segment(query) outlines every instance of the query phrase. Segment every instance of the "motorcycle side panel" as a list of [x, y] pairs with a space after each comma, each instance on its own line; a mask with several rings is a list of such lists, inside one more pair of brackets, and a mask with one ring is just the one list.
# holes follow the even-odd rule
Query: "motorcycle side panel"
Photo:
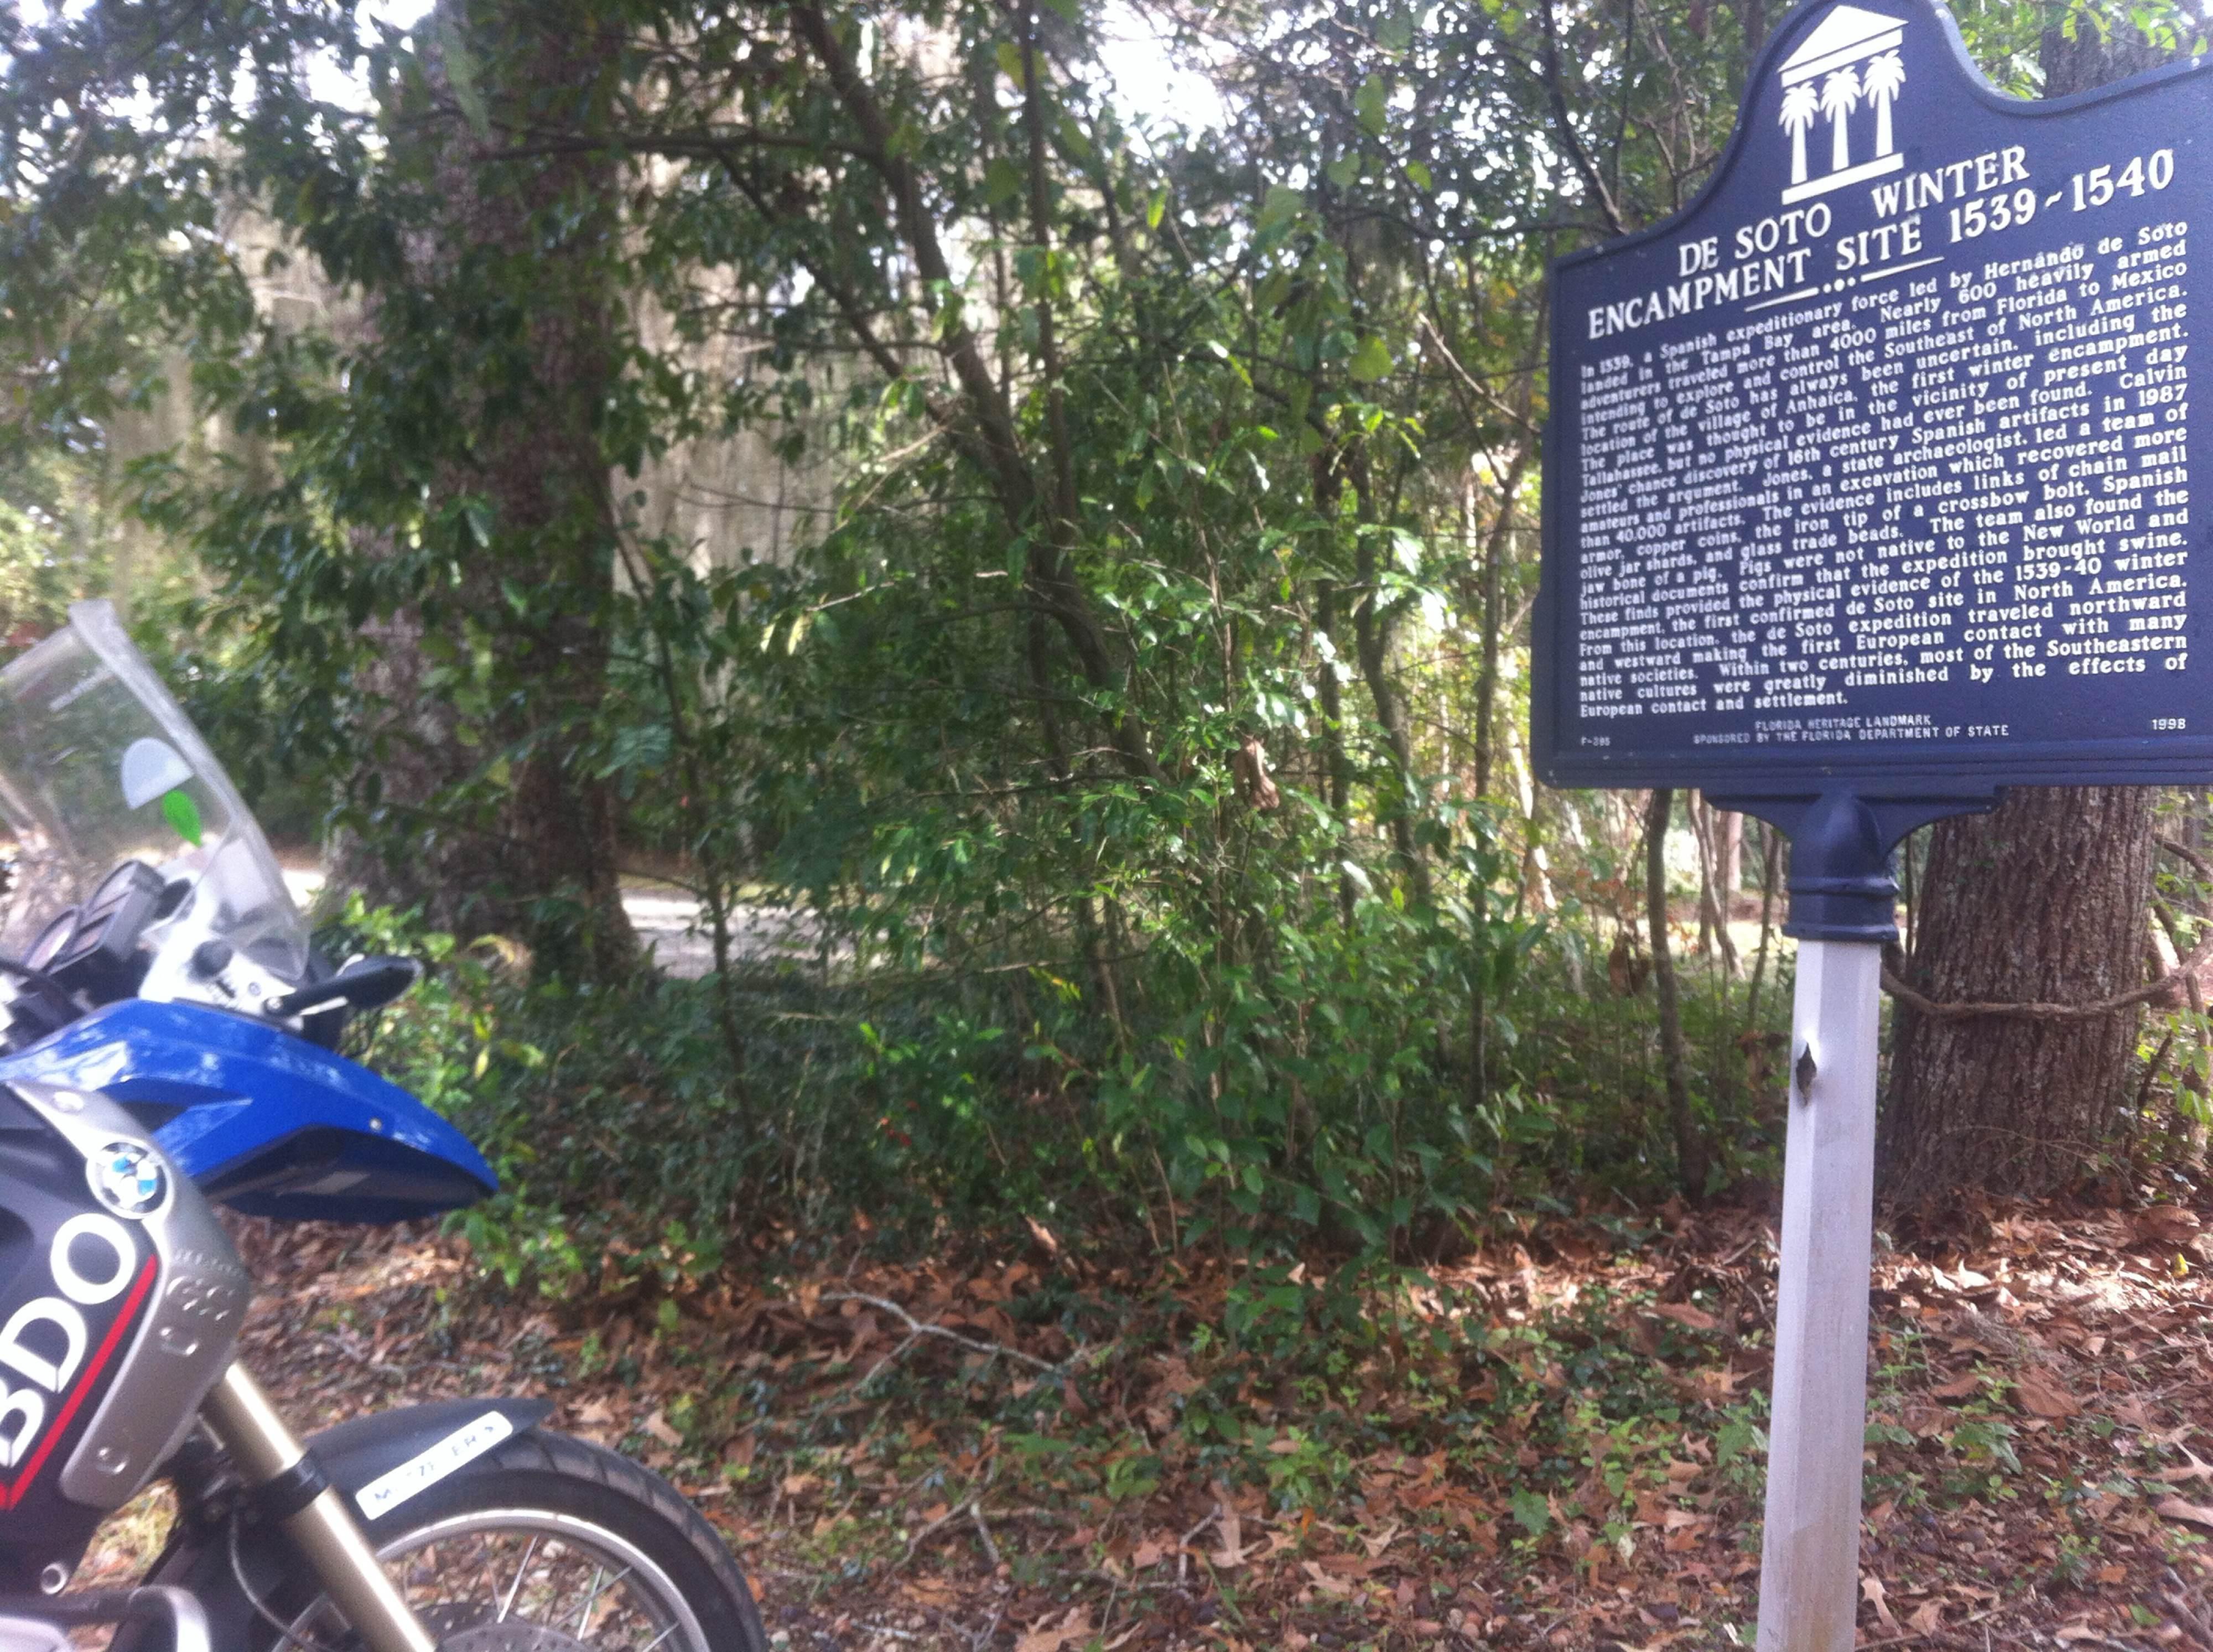
[[162, 1119], [151, 1133], [174, 1164], [210, 1197], [250, 1216], [387, 1224], [474, 1204], [497, 1187], [497, 1175], [465, 1137], [407, 1093], [350, 1060], [308, 1044], [282, 1028], [201, 1006], [127, 999], [96, 1010], [27, 1049], [0, 1059], [0, 1081], [28, 1080], [105, 1093], [143, 1119]]
[[13, 1095], [0, 1094], [0, 1316], [17, 1326], [37, 1376], [10, 1368], [0, 1377], [0, 1586], [15, 1591], [34, 1588], [40, 1569], [52, 1561], [72, 1567], [104, 1515], [104, 1510], [67, 1503], [58, 1492], [59, 1468], [82, 1440], [94, 1412], [113, 1381], [116, 1347], [141, 1328], [159, 1271], [152, 1245], [134, 1226], [125, 1234], [132, 1254], [109, 1258], [129, 1281], [123, 1290], [96, 1304], [78, 1304], [64, 1295], [52, 1271], [52, 1242], [68, 1222], [103, 1214], [86, 1182], [82, 1158]]
[[49, 1564], [72, 1569], [102, 1516], [129, 1499], [183, 1436], [208, 1388], [229, 1362], [250, 1293], [250, 1283], [205, 1202], [150, 1146], [125, 1109], [99, 1094], [23, 1082], [0, 1088], [0, 1589], [29, 1590]]

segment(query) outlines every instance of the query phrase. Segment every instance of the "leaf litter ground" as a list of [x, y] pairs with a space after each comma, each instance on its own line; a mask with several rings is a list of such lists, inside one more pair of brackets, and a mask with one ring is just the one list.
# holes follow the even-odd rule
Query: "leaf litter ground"
[[[1765, 1213], [1734, 1209], [1628, 1222], [1559, 1219], [1508, 1231], [1456, 1263], [1329, 1294], [1290, 1274], [1161, 1265], [1143, 1271], [1073, 1259], [1042, 1226], [1018, 1254], [895, 1265], [872, 1259], [649, 1300], [633, 1285], [563, 1304], [484, 1289], [460, 1240], [426, 1233], [237, 1225], [262, 1287], [245, 1354], [303, 1425], [431, 1398], [525, 1392], [555, 1402], [554, 1425], [630, 1452], [668, 1474], [724, 1531], [747, 1564], [777, 1645], [805, 1649], [1715, 1648], [1751, 1644], [1773, 1283], [1773, 1229]], [[2213, 1648], [2213, 1205], [2127, 1210], [2053, 1206], [1982, 1212], [1967, 1239], [1878, 1257], [1859, 1643], [1862, 1646]], [[141, 1509], [108, 1527], [88, 1573], [118, 1574], [142, 1553], [161, 1522]]]

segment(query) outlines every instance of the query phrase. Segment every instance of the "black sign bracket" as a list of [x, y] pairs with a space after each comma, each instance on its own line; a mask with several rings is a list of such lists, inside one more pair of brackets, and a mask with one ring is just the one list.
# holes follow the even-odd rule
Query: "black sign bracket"
[[1799, 940], [1884, 944], [1896, 940], [1894, 912], [1898, 888], [1889, 866], [1895, 849], [1911, 832], [1938, 819], [1991, 810], [2003, 796], [2003, 788], [1958, 789], [1939, 795], [1873, 793], [1863, 784], [1842, 782], [1822, 789], [1777, 795], [1708, 795], [1713, 807], [1751, 814], [1780, 829], [1792, 843], [1786, 934]]

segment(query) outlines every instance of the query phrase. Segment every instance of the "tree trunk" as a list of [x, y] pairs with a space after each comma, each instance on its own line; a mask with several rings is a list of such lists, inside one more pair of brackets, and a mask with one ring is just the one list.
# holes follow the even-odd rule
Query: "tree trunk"
[[1760, 930], [1754, 966], [1752, 972], [1745, 1025], [1747, 1035], [1757, 1035], [1761, 1032], [1760, 1002], [1772, 938], [1775, 896], [1778, 882], [1780, 834], [1772, 826], [1761, 826], [1762, 847]]
[[1677, 1157], [1679, 1185], [1686, 1197], [1696, 1202], [1703, 1197], [1708, 1171], [1705, 1149], [1692, 1111], [1678, 988], [1668, 930], [1668, 906], [1664, 844], [1674, 794], [1664, 787], [1653, 792], [1646, 819], [1646, 866], [1648, 920], [1656, 991], [1664, 1079]]
[[[1503, 525], [1511, 514], [1510, 492], [1501, 502], [1498, 530], [1489, 536], [1481, 567], [1479, 600], [1470, 605], [1478, 613], [1480, 626], [1480, 661], [1476, 694], [1472, 796], [1478, 801], [1488, 796], [1493, 762], [1494, 712], [1498, 677], [1501, 595], [1500, 562], [1503, 546]], [[1472, 471], [1463, 485], [1461, 514], [1463, 546], [1472, 542], [1475, 519], [1475, 487]]]
[[1728, 926], [1728, 893], [1722, 877], [1721, 813], [1713, 809], [1700, 792], [1688, 794], [1688, 814], [1699, 858], [1700, 948], [1702, 955], [1710, 956], [1717, 952], [1725, 976], [1733, 980], [1739, 972], [1739, 958]]
[[1742, 41], [1745, 65], [1747, 70], [1766, 38], [1766, 10], [1764, 0], [1733, 0], [1732, 8], [1738, 19]]
[[[1341, 691], [1338, 674], [1339, 654], [1336, 645], [1336, 588], [1334, 582], [1326, 578], [1318, 582], [1316, 631], [1330, 644], [1320, 663], [1318, 683], [1332, 830], [1341, 836], [1348, 832], [1350, 820], [1350, 765], [1344, 741]], [[1342, 924], [1349, 930], [1354, 918], [1356, 891], [1350, 874], [1340, 870], [1336, 882]]]
[[[1934, 830], [1923, 879], [1909, 984], [1936, 1002], [2093, 1001], [2127, 991], [2143, 979], [2155, 791], [2146, 789], [2020, 789], [1994, 814], [1943, 821]], [[2075, 1180], [2125, 1098], [2138, 1012], [2077, 1021], [1931, 1017], [1900, 1006], [1881, 1161], [1885, 1193], [1905, 1206], [1928, 1205], [1971, 1190], [2012, 1196], [2051, 1192]]]
[[[2019, 789], [1990, 816], [1948, 819], [1934, 826], [1919, 894], [1908, 983], [1934, 1001], [2088, 1001], [2124, 991], [2142, 979], [2155, 794], [2147, 789]], [[1932, 1018], [1900, 1008], [1879, 1164], [1884, 1195], [1904, 1206], [1930, 1205], [1968, 1191], [2027, 1195], [2053, 1192], [2076, 1179], [2125, 1095], [2137, 1012], [2078, 1021]], [[2070, 41], [2055, 27], [2040, 41], [2047, 97], [2075, 94], [2154, 65], [2164, 57], [2133, 30], [2117, 26], [2111, 38], [2086, 24]]]
[[[375, 746], [375, 803], [391, 830], [337, 845], [333, 880], [389, 904], [421, 906], [431, 921], [465, 935], [494, 930], [528, 938], [541, 968], [574, 975], [613, 975], [634, 961], [637, 942], [620, 901], [615, 798], [610, 786], [580, 771], [575, 756], [607, 690], [607, 613], [613, 593], [618, 527], [599, 425], [617, 367], [616, 172], [610, 160], [581, 149], [524, 161], [486, 158], [503, 141], [449, 119], [424, 122], [418, 137], [445, 210], [439, 229], [412, 246], [402, 282], [448, 291], [455, 314], [498, 314], [510, 303], [527, 310], [519, 340], [527, 369], [495, 343], [452, 361], [457, 387], [441, 386], [468, 438], [432, 483], [434, 508], [483, 500], [491, 540], [459, 574], [459, 588], [369, 627], [381, 655], [365, 683], [391, 710]], [[435, 81], [463, 84], [509, 128], [565, 128], [582, 119], [615, 42], [587, 9], [551, 0], [447, 5], [445, 41], [470, 41], [467, 72], [436, 64]], [[458, 705], [453, 661], [486, 649], [472, 711]], [[383, 335], [420, 323], [421, 311], [374, 304], [372, 325]], [[483, 771], [503, 753], [513, 754], [503, 780], [488, 783]]]
[[[1391, 626], [1381, 607], [1373, 538], [1363, 533], [1355, 536], [1355, 596], [1352, 610], [1356, 664], [1369, 690], [1393, 771], [1389, 790], [1377, 792], [1375, 811], [1387, 825], [1411, 898], [1422, 906], [1435, 904], [1429, 866], [1415, 838], [1413, 750], [1405, 704], [1390, 676]], [[1376, 521], [1373, 494], [1363, 458], [1357, 447], [1338, 447], [1318, 451], [1309, 466], [1315, 508], [1326, 519], [1336, 517], [1348, 479], [1352, 484], [1358, 523], [1368, 527]], [[1323, 627], [1326, 630], [1333, 616], [1330, 584], [1323, 582]], [[1325, 700], [1325, 712], [1336, 719], [1329, 700]]]
[[[1392, 677], [1390, 658], [1394, 626], [1385, 609], [1373, 535], [1363, 533], [1355, 541], [1356, 577], [1362, 590], [1353, 607], [1356, 654], [1393, 769], [1390, 795], [1378, 800], [1379, 813], [1384, 814], [1412, 899], [1424, 907], [1435, 905], [1429, 865], [1414, 832], [1417, 787], [1413, 741], [1406, 704]], [[1353, 485], [1359, 521], [1365, 527], [1379, 521], [1364, 455], [1356, 446], [1349, 451], [1347, 469]]]

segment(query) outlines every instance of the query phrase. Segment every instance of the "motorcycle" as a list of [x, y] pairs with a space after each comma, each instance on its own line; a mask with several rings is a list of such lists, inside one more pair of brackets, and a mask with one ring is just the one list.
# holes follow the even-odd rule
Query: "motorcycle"
[[[117, 1652], [764, 1652], [767, 1643], [748, 1583], [722, 1540], [664, 1480], [615, 1454], [544, 1429], [549, 1405], [522, 1398], [454, 1401], [381, 1412], [299, 1440], [235, 1353], [252, 1285], [212, 1206], [283, 1220], [397, 1222], [466, 1205], [494, 1190], [495, 1173], [464, 1137], [410, 1094], [338, 1053], [347, 1019], [391, 1003], [417, 979], [410, 960], [359, 957], [333, 969], [315, 953], [262, 832], [221, 767], [105, 602], [72, 607], [69, 625], [0, 670], [0, 806], [16, 851], [0, 933], [0, 1652], [68, 1652], [72, 1629], [113, 1624]], [[176, 1512], [166, 1547], [136, 1588], [70, 1588], [99, 1523], [158, 1478], [171, 1484]]]

